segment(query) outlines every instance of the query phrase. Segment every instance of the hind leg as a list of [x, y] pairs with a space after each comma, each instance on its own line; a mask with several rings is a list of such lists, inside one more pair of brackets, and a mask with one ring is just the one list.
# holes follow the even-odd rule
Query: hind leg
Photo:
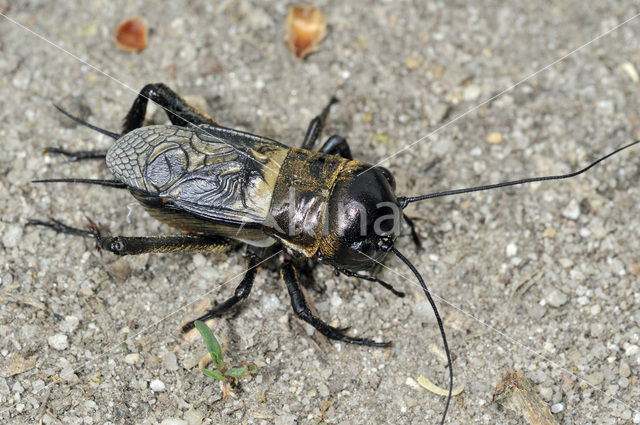
[[150, 100], [156, 103], [164, 109], [172, 124], [180, 126], [197, 125], [206, 124], [214, 126], [220, 126], [219, 122], [191, 105], [163, 83], [154, 83], [145, 85], [134, 101], [124, 120], [123, 129], [123, 135], [142, 126], [145, 117], [148, 101]]

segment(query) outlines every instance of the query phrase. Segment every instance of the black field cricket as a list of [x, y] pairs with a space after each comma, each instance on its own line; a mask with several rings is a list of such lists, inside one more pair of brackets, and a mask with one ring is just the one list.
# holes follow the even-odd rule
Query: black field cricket
[[[311, 312], [301, 291], [298, 273], [300, 263], [311, 259], [332, 267], [336, 273], [377, 282], [397, 296], [405, 295], [377, 277], [375, 272], [389, 252], [397, 256], [415, 275], [434, 311], [441, 334], [449, 366], [449, 392], [442, 418], [443, 423], [450, 401], [453, 382], [452, 361], [442, 321], [423, 279], [417, 270], [394, 245], [405, 223], [416, 245], [421, 245], [413, 224], [403, 211], [407, 204], [436, 197], [493, 189], [538, 181], [569, 178], [582, 173], [608, 157], [640, 142], [636, 141], [602, 157], [581, 170], [565, 175], [537, 177], [489, 185], [409, 197], [396, 195], [394, 178], [389, 170], [353, 159], [346, 139], [338, 135], [330, 136], [318, 151], [313, 150], [331, 108], [337, 101], [332, 98], [321, 114], [312, 120], [300, 148], [288, 146], [275, 140], [228, 128], [189, 104], [163, 84], [149, 84], [142, 89], [125, 118], [122, 133], [114, 133], [95, 126], [61, 111], [73, 119], [116, 140], [107, 151], [76, 151], [49, 147], [46, 152], [64, 155], [74, 160], [104, 158], [114, 180], [72, 179], [46, 179], [37, 182], [63, 182], [96, 184], [128, 190], [153, 217], [183, 232], [176, 236], [107, 236], [91, 221], [88, 230], [72, 227], [55, 220], [30, 220], [29, 224], [46, 226], [60, 232], [96, 238], [99, 247], [119, 255], [178, 252], [219, 254], [239, 244], [246, 244], [247, 270], [233, 296], [215, 307], [198, 320], [204, 320], [221, 314], [249, 295], [260, 263], [271, 253], [282, 251], [280, 273], [287, 287], [294, 313], [328, 338], [359, 345], [386, 347], [391, 343], [348, 335], [345, 330], [330, 326]], [[172, 124], [142, 127], [149, 99], [165, 109]], [[182, 331], [194, 328], [191, 321]]]

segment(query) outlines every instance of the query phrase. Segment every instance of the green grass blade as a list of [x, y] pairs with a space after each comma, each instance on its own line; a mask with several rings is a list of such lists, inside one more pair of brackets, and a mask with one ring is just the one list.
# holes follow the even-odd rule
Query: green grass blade
[[216, 379], [222, 381], [227, 381], [227, 378], [223, 375], [217, 372], [207, 369], [202, 369], [202, 373], [207, 376], [211, 378]]
[[195, 321], [194, 324], [196, 328], [201, 335], [204, 341], [208, 351], [211, 355], [212, 359], [218, 368], [221, 366], [222, 360], [222, 355], [221, 348], [218, 342], [210, 328], [204, 323], [200, 321]]
[[246, 368], [245, 367], [241, 367], [239, 368], [233, 368], [228, 370], [225, 375], [228, 376], [235, 378], [242, 378], [247, 376], [248, 372]]

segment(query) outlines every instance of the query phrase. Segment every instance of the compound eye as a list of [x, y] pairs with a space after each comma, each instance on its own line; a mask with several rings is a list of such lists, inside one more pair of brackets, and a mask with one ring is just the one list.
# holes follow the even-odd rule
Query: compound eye
[[367, 240], [363, 240], [365, 241], [360, 241], [356, 242], [351, 245], [351, 249], [361, 254], [368, 256], [372, 255], [372, 254], [374, 250], [373, 244], [369, 241]]
[[376, 169], [380, 170], [380, 171], [387, 181], [393, 190], [395, 190], [396, 186], [395, 179], [391, 173], [390, 171], [385, 168], [381, 167], [376, 167]]

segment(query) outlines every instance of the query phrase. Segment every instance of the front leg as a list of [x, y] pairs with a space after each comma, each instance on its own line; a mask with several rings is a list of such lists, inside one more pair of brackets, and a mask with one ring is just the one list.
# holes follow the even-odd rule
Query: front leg
[[353, 159], [348, 143], [345, 138], [338, 135], [333, 135], [328, 139], [320, 149], [319, 152], [328, 154], [332, 155], [336, 155], [346, 159], [352, 160]]
[[332, 97], [321, 113], [312, 120], [309, 125], [304, 139], [301, 147], [304, 149], [311, 150], [312, 149], [324, 126], [331, 107], [334, 104], [338, 102], [337, 98]]
[[392, 344], [389, 342], [378, 342], [368, 339], [362, 338], [350, 337], [344, 334], [342, 329], [335, 328], [327, 324], [317, 317], [313, 315], [308, 306], [300, 288], [296, 270], [291, 261], [285, 260], [281, 269], [281, 275], [286, 284], [290, 296], [293, 309], [299, 318], [310, 324], [321, 333], [328, 338], [354, 344], [379, 347], [387, 347]]

